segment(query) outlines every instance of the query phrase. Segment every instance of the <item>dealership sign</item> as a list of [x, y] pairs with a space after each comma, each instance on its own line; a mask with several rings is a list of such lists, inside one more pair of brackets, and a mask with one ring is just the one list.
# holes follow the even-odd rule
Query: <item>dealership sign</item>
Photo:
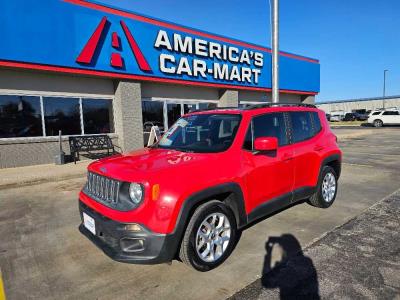
[[[108, 7], [92, 2], [73, 0], [44, 0], [39, 3], [34, 0], [15, 0], [0, 4], [0, 31], [3, 39], [0, 49], [0, 65], [14, 67], [18, 67], [119, 78], [222, 87], [227, 88], [249, 89], [270, 91], [271, 85], [271, 49], [173, 24]], [[319, 89], [319, 62], [314, 59], [287, 53], [280, 52], [280, 88], [289, 92], [317, 93]]]
[[[262, 66], [263, 66], [263, 54], [245, 49], [240, 50], [239, 48], [215, 42], [209, 42], [205, 40], [188, 36], [183, 36], [174, 32], [172, 39], [169, 37], [167, 32], [159, 29], [154, 47], [158, 49], [166, 49], [170, 51], [170, 54], [162, 53], [159, 57], [159, 67], [162, 72], [168, 74], [186, 75], [193, 77], [201, 76], [207, 80], [209, 75], [213, 80], [222, 80], [234, 82], [245, 82], [251, 84], [258, 84]], [[207, 65], [207, 59], [212, 59], [217, 58], [211, 65]], [[190, 63], [188, 57], [182, 55], [195, 55], [195, 57]], [[182, 54], [177, 58], [172, 52]], [[228, 65], [229, 61], [233, 65]]]

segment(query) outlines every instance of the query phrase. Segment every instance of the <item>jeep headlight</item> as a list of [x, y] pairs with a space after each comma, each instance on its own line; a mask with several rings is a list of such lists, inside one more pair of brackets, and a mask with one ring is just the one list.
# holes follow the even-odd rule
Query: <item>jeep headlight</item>
[[129, 188], [129, 196], [133, 203], [138, 204], [142, 201], [143, 195], [143, 189], [141, 185], [137, 183], [130, 183]]

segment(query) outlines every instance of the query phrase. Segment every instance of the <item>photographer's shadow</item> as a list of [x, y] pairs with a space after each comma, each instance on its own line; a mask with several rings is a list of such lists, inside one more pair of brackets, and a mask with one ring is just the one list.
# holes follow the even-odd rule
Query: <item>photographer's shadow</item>
[[292, 234], [284, 234], [279, 237], [270, 237], [266, 243], [266, 253], [264, 263], [262, 278], [261, 277], [262, 286], [267, 289], [274, 289], [279, 288], [280, 295], [280, 299], [320, 299], [318, 280], [316, 270], [311, 259], [303, 254], [299, 241]]

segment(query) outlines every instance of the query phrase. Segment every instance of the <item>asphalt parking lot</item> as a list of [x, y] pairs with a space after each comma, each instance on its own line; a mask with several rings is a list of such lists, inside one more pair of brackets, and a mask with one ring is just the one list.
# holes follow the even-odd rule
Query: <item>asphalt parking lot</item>
[[400, 188], [400, 128], [359, 129], [335, 129], [344, 153], [344, 162], [338, 197], [335, 203], [330, 209], [324, 210], [312, 207], [306, 204], [300, 204], [271, 217], [244, 231], [237, 247], [229, 259], [220, 267], [208, 273], [199, 273], [176, 261], [171, 264], [148, 266], [123, 264], [112, 261], [78, 232], [77, 227], [80, 221], [77, 209], [77, 193], [84, 183], [84, 178], [69, 179], [61, 182], [50, 182], [16, 188], [0, 189], [0, 267], [3, 278], [7, 299], [71, 299], [212, 299], [226, 299], [262, 276], [265, 263], [266, 250], [265, 245], [269, 238], [289, 234], [304, 248], [323, 235], [358, 215], [383, 198]]
[[[302, 250], [298, 248], [291, 235], [284, 235], [278, 238], [280, 246], [279, 250], [285, 253], [292, 253], [296, 251], [289, 259], [265, 266], [262, 278], [254, 282], [234, 295], [230, 300], [294, 299], [400, 299], [400, 233], [398, 229], [400, 225], [400, 189], [394, 193], [375, 204], [361, 214], [335, 229]], [[274, 252], [273, 247], [270, 252]], [[270, 258], [265, 260], [270, 262]]]

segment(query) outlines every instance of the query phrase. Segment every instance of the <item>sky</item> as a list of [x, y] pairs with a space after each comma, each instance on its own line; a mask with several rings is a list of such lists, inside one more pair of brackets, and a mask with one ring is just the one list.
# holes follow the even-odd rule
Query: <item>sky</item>
[[[400, 95], [400, 0], [280, 0], [280, 50], [320, 59], [321, 69], [321, 89], [316, 101], [323, 101], [382, 96], [383, 92], [383, 70], [388, 69], [386, 80], [386, 95]], [[270, 9], [269, 0], [208, 0], [196, 1], [174, 0], [96, 0], [99, 2], [153, 17], [256, 44], [270, 47]]]

